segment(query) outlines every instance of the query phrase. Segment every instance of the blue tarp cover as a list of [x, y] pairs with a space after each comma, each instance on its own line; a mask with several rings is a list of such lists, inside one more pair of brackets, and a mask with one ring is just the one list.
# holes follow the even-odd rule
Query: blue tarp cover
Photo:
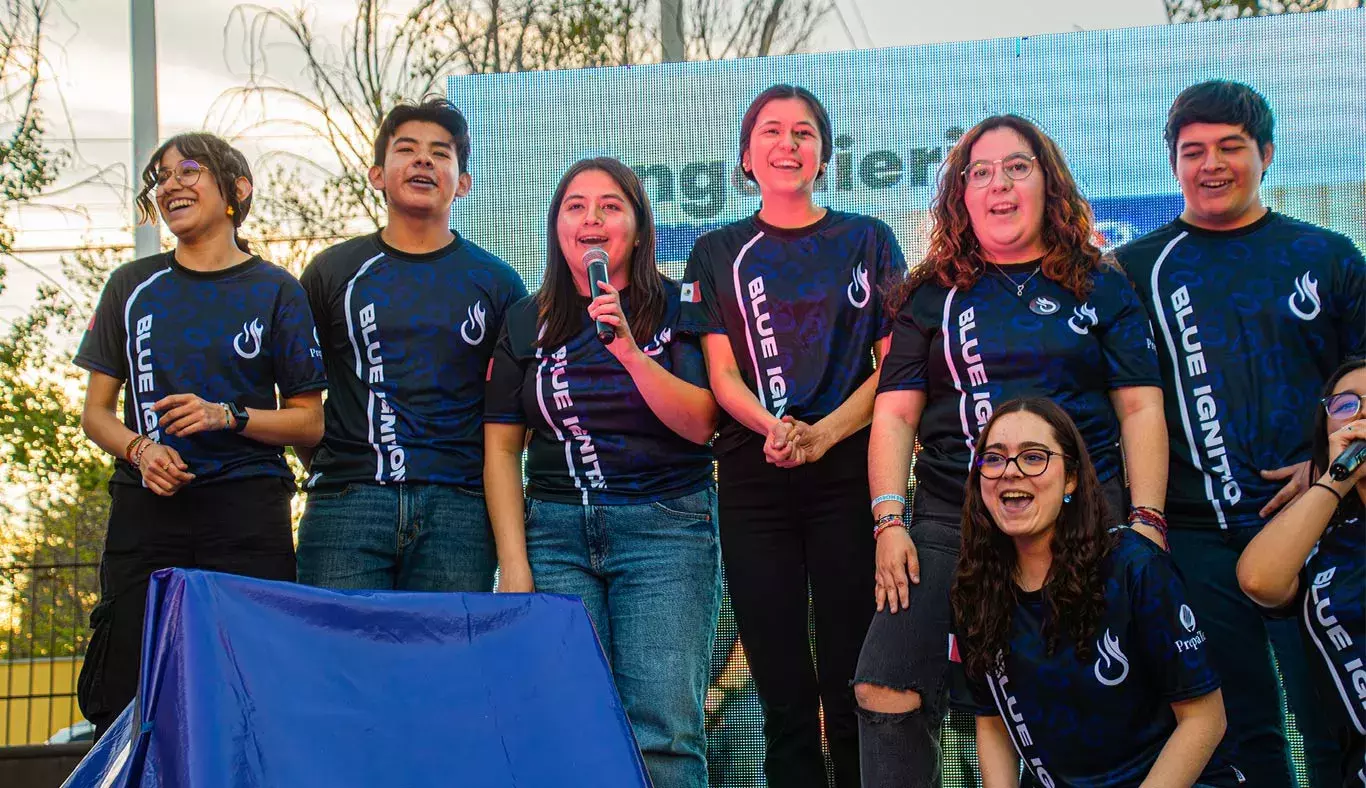
[[163, 569], [152, 577], [143, 640], [143, 666], [137, 699], [64, 784], [73, 788], [259, 786], [302, 788], [309, 786], [469, 786], [473, 788], [648, 787], [643, 765], [588, 615], [577, 599], [556, 596], [333, 591], [207, 572]]

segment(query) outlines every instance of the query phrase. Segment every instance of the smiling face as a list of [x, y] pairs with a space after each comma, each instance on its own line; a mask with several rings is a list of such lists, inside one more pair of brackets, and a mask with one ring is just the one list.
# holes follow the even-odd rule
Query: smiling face
[[469, 192], [471, 181], [469, 174], [460, 172], [454, 137], [444, 128], [435, 122], [413, 120], [398, 126], [387, 146], [383, 164], [371, 167], [368, 176], [372, 187], [383, 192], [390, 210], [417, 216], [438, 217], [444, 222], [455, 197], [463, 196]]
[[997, 127], [982, 134], [972, 146], [969, 156], [969, 169], [977, 162], [993, 168], [991, 179], [985, 187], [965, 185], [964, 200], [973, 232], [987, 260], [999, 263], [1024, 262], [1042, 257], [1046, 250], [1042, 239], [1044, 216], [1045, 184], [1042, 170], [1034, 161], [1028, 176], [1014, 181], [1005, 170], [1018, 165], [1019, 157], [1034, 157], [1037, 153], [1019, 133], [1007, 127]]
[[556, 233], [560, 248], [582, 292], [587, 292], [587, 270], [583, 262], [584, 254], [593, 247], [600, 247], [607, 251], [609, 279], [614, 286], [621, 288], [629, 281], [629, 266], [638, 238], [637, 220], [634, 208], [621, 186], [613, 177], [603, 170], [589, 169], [575, 175], [567, 185], [557, 214]]
[[769, 100], [760, 110], [746, 150], [742, 153], [741, 166], [754, 177], [762, 194], [812, 193], [816, 179], [822, 171], [821, 137], [817, 120], [806, 100], [794, 97]]
[[[1000, 478], [990, 479], [983, 473], [980, 480], [982, 497], [988, 511], [1000, 531], [1015, 540], [1045, 538], [1051, 536], [1063, 504], [1063, 496], [1075, 491], [1077, 484], [1075, 475], [1068, 472], [1059, 441], [1047, 421], [1035, 414], [1027, 412], [1012, 412], [1001, 416], [993, 425], [979, 457], [984, 460], [1015, 457], [1015, 461], [1007, 462]], [[1026, 475], [1021, 468], [1033, 472], [1045, 462], [1047, 467], [1039, 475]]]
[[[175, 146], [170, 146], [163, 154], [158, 164], [158, 173], [169, 176], [157, 188], [155, 196], [158, 210], [167, 227], [178, 239], [187, 240], [203, 236], [213, 231], [225, 230], [231, 234], [234, 222], [227, 214], [227, 206], [214, 173], [199, 162], [186, 159]], [[195, 179], [194, 172], [197, 168], [198, 176], [192, 185], [182, 185], [181, 181], [188, 182]], [[239, 183], [239, 197], [243, 196]], [[246, 184], [247, 194], [251, 185]], [[181, 173], [178, 179], [174, 173]], [[239, 179], [244, 185], [246, 179]]]
[[1231, 230], [1253, 223], [1266, 212], [1258, 194], [1262, 177], [1272, 158], [1273, 146], [1268, 143], [1263, 152], [1242, 126], [1219, 123], [1190, 123], [1180, 128], [1175, 148], [1174, 170], [1185, 201], [1182, 219], [1192, 225], [1211, 230]]

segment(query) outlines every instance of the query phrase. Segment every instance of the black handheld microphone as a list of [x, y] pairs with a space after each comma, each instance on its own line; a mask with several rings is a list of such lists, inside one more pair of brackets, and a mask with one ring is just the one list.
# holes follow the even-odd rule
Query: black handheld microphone
[[[595, 299], [603, 293], [601, 285], [608, 282], [608, 274], [607, 265], [609, 258], [605, 250], [600, 247], [592, 247], [583, 255], [583, 261], [586, 265], [590, 281], [591, 296]], [[615, 328], [599, 320], [595, 322], [597, 336], [603, 344], [610, 344], [616, 337]]]
[[1345, 450], [1331, 463], [1329, 471], [1331, 478], [1339, 482], [1351, 476], [1366, 459], [1366, 439], [1358, 439], [1350, 442]]

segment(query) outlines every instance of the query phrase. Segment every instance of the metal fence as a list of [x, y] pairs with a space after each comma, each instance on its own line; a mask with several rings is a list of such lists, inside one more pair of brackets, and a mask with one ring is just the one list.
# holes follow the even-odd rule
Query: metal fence
[[70, 736], [69, 728], [83, 719], [76, 702], [76, 684], [89, 636], [88, 619], [98, 595], [98, 563], [73, 561], [0, 566], [0, 746], [42, 744], [55, 735]]

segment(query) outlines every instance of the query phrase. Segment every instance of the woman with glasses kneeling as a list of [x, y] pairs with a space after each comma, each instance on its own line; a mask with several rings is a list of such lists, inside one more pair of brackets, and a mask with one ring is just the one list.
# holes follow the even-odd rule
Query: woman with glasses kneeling
[[977, 743], [984, 788], [1016, 788], [1024, 762], [1025, 786], [1237, 786], [1244, 780], [1237, 770], [1213, 754], [1226, 726], [1218, 678], [1207, 661], [1204, 636], [1168, 554], [1128, 528], [1107, 528], [1102, 492], [1079, 429], [1059, 406], [1044, 398], [1031, 398], [1003, 403], [981, 432], [968, 481], [960, 561], [951, 596], [959, 649], [969, 681], [977, 725]]
[[1245, 548], [1236, 570], [1242, 590], [1261, 606], [1299, 617], [1325, 709], [1334, 725], [1341, 752], [1341, 775], [1344, 787], [1366, 785], [1366, 630], [1366, 461], [1353, 468], [1338, 462], [1351, 447], [1366, 443], [1366, 417], [1361, 402], [1366, 393], [1366, 359], [1343, 364], [1327, 382], [1321, 408], [1317, 410], [1312, 437], [1312, 461], [1317, 480], [1300, 497], [1279, 513]]
[[[500, 561], [499, 591], [539, 591], [581, 597], [594, 624], [651, 778], [657, 788], [706, 788], [708, 777], [703, 706], [720, 603], [720, 560], [710, 446], [718, 414], [697, 339], [679, 334], [680, 287], [656, 268], [653, 217], [646, 193], [633, 170], [613, 158], [595, 158], [576, 163], [562, 178], [549, 206], [546, 276], [538, 292], [511, 307], [493, 356], [486, 396], [485, 488]], [[594, 298], [588, 261], [605, 256], [607, 280]], [[527, 484], [523, 499], [521, 456], [528, 429]]]
[[[198, 568], [276, 580], [296, 579], [290, 508], [295, 484], [282, 447], [315, 445], [322, 436], [324, 372], [310, 310], [302, 286], [289, 272], [254, 255], [236, 234], [252, 203], [252, 175], [244, 155], [222, 140], [206, 133], [187, 133], [166, 141], [146, 164], [136, 202], [140, 221], [155, 222], [158, 215], [177, 240], [173, 250], [126, 263], [111, 274], [74, 362], [90, 372], [81, 424], [88, 437], [117, 460], [109, 486], [111, 503], [100, 571], [100, 601], [91, 613], [93, 633], [78, 684], [80, 708], [101, 736], [136, 694], [145, 602], [150, 573], [166, 567]], [[122, 418], [116, 413], [122, 392]]]

